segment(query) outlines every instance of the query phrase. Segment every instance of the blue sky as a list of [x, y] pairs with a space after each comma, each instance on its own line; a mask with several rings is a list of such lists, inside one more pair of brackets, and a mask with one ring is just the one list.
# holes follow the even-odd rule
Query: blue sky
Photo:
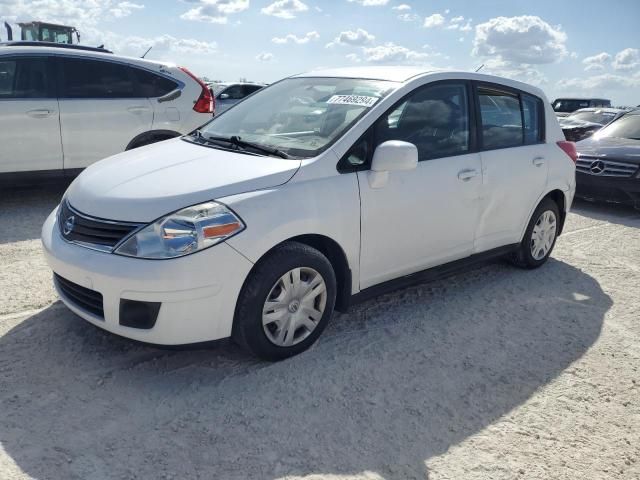
[[234, 80], [241, 78], [270, 82], [291, 74], [320, 67], [376, 64], [413, 64], [431, 68], [474, 69], [485, 63], [484, 71], [519, 79], [541, 86], [550, 98], [562, 95], [589, 95], [608, 96], [617, 104], [640, 105], [640, 0], [499, 0], [487, 1], [437, 0], [429, 1], [405, 0], [100, 0], [0, 0], [0, 17], [13, 21], [38, 19], [70, 23], [79, 27], [83, 35], [83, 43], [101, 43], [121, 54], [140, 55], [150, 46], [154, 46], [148, 57], [175, 62], [211, 79]]

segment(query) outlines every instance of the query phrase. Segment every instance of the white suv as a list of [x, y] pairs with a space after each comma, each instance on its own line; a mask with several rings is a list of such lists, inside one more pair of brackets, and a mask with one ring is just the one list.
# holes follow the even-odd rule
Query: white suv
[[213, 100], [209, 89], [185, 69], [162, 63], [136, 58], [119, 57], [101, 49], [68, 45], [52, 47], [29, 42], [0, 44], [0, 134], [2, 141], [0, 152], [0, 173], [15, 172], [68, 172], [73, 173], [105, 157], [143, 145], [188, 133], [212, 118]]
[[546, 261], [561, 230], [575, 191], [575, 144], [565, 141], [549, 101], [539, 89], [519, 82], [479, 74], [448, 72], [429, 73], [398, 67], [328, 70], [288, 78], [257, 92], [189, 136], [121, 154], [91, 166], [76, 179], [43, 227], [42, 240], [60, 297], [71, 310], [99, 327], [132, 339], [159, 344], [183, 344], [229, 337], [265, 359], [279, 359], [304, 351], [318, 338], [336, 308], [345, 309], [353, 300], [440, 274], [479, 260], [506, 255], [521, 267], [536, 268]]

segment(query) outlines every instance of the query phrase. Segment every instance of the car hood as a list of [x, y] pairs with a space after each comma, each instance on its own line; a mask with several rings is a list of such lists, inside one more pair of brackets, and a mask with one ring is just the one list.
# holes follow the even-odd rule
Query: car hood
[[278, 186], [289, 181], [300, 167], [301, 162], [296, 160], [244, 154], [197, 145], [181, 139], [174, 139], [119, 154], [96, 163], [82, 172], [70, 186], [66, 195], [68, 202], [77, 210], [88, 215], [106, 219], [135, 222], [149, 222], [181, 208], [230, 195]]
[[618, 160], [640, 164], [640, 140], [610, 137], [591, 137], [576, 143], [576, 146], [579, 156], [597, 157], [605, 159]]

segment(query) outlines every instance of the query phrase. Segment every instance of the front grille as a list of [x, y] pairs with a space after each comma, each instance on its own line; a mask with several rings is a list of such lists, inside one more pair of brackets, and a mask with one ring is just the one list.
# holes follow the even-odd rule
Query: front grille
[[580, 156], [576, 163], [576, 170], [582, 173], [599, 176], [616, 177], [630, 177], [638, 170], [639, 165], [625, 162], [609, 160], [596, 157]]
[[125, 222], [112, 221], [91, 217], [81, 213], [74, 209], [65, 201], [60, 206], [58, 221], [60, 231], [63, 237], [68, 241], [105, 251], [111, 251], [122, 239], [141, 226], [140, 224]]
[[59, 289], [66, 298], [76, 306], [81, 309], [87, 311], [104, 320], [103, 299], [102, 294], [76, 284], [54, 273], [54, 281]]

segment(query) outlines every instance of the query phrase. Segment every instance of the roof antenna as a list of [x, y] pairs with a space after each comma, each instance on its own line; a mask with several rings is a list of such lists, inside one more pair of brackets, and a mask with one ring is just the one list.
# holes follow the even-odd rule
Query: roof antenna
[[150, 46], [146, 51], [146, 52], [140, 57], [144, 59], [149, 52], [153, 47], [154, 46]]
[[480, 71], [485, 65], [486, 64], [483, 64], [479, 66], [475, 71], [476, 73]]

